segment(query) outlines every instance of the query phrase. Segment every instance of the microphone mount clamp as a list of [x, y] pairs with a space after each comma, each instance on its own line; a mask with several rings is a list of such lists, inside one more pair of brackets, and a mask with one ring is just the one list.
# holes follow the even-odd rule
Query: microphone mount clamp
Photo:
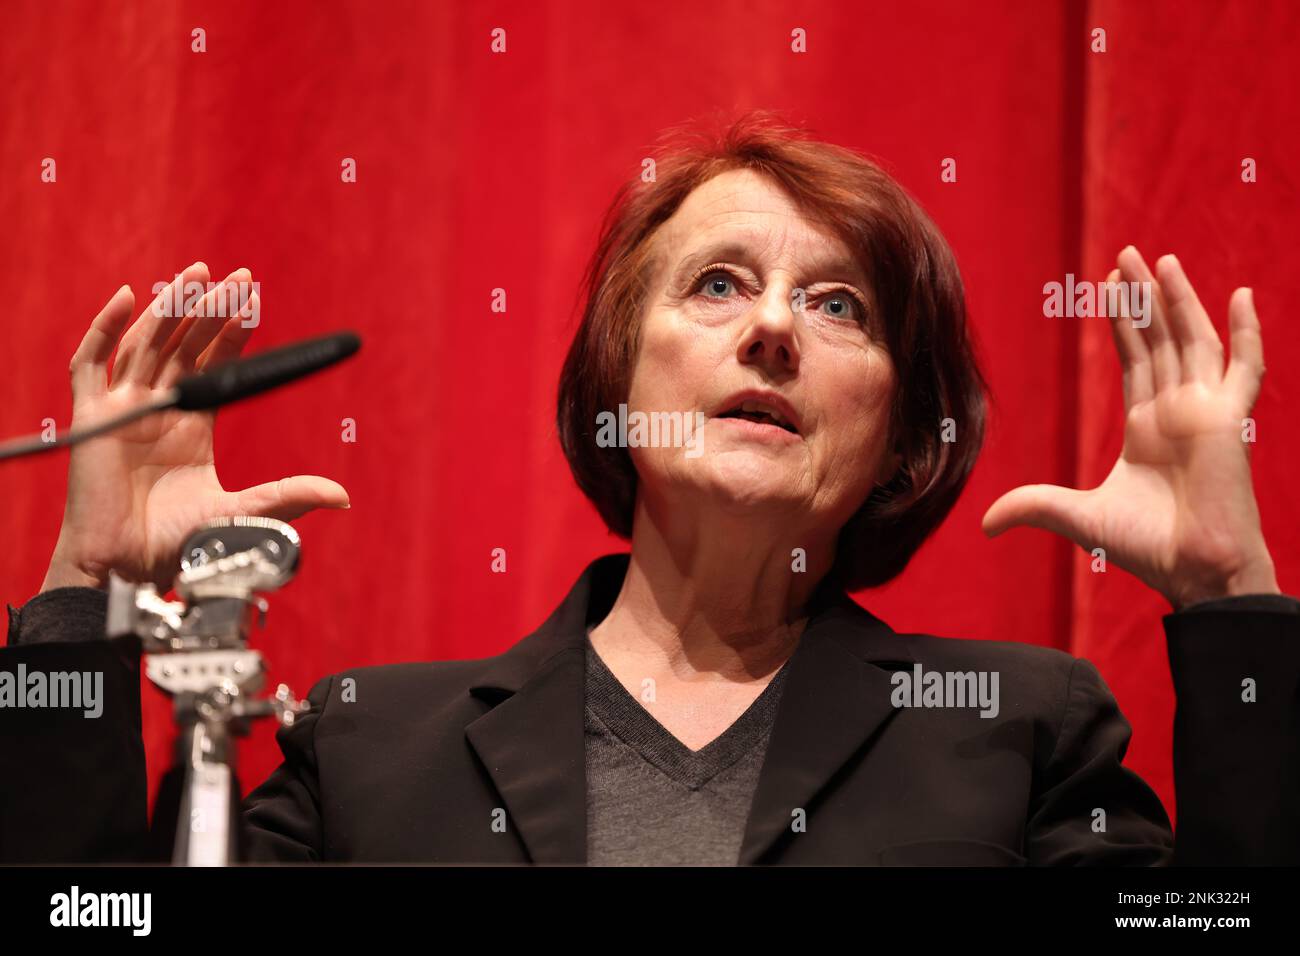
[[[174, 864], [227, 865], [238, 860], [237, 825], [239, 793], [234, 774], [234, 737], [247, 735], [252, 720], [272, 716], [285, 727], [311, 708], [308, 701], [298, 701], [283, 683], [270, 698], [253, 697], [263, 686], [266, 668], [262, 654], [247, 647], [251, 625], [264, 626], [268, 605], [262, 594], [279, 589], [295, 575], [300, 555], [300, 539], [291, 525], [268, 517], [242, 516], [212, 520], [199, 528], [184, 543], [175, 588], [178, 601], [165, 601], [153, 584], [135, 584], [110, 574], [107, 631], [109, 638], [132, 634], [140, 639], [148, 678], [172, 698], [178, 732], [176, 763], [171, 774], [179, 793], [170, 857]], [[160, 814], [167, 816], [161, 795], [153, 823], [157, 833]]]

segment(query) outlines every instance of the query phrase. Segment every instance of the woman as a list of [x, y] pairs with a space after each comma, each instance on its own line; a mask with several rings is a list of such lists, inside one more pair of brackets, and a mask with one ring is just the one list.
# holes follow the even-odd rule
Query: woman
[[[279, 734], [286, 761], [245, 803], [244, 836], [251, 860], [656, 863], [1165, 863], [1174, 858], [1169, 822], [1153, 791], [1120, 764], [1130, 731], [1095, 668], [1062, 652], [1014, 644], [898, 635], [843, 594], [894, 578], [955, 502], [980, 449], [984, 407], [956, 262], [935, 226], [899, 186], [870, 161], [759, 116], [741, 119], [717, 142], [686, 143], [658, 162], [654, 181], [629, 185], [617, 199], [589, 271], [587, 310], [561, 375], [560, 439], [579, 485], [632, 552], [594, 561], [544, 626], [497, 658], [359, 669], [325, 678], [311, 691], [312, 714]], [[1231, 361], [1174, 256], [1148, 264], [1129, 246], [1107, 279], [1152, 284], [1154, 307], [1143, 323], [1112, 317], [1128, 409], [1123, 453], [1104, 484], [1088, 492], [1033, 485], [1007, 493], [984, 516], [990, 535], [1021, 523], [1050, 529], [1106, 555], [1167, 597], [1177, 613], [1167, 619], [1180, 710], [1175, 759], [1180, 801], [1180, 861], [1257, 862], [1296, 858], [1293, 692], [1300, 605], [1280, 596], [1257, 513], [1241, 431], [1263, 374], [1260, 332], [1248, 289], [1230, 300]], [[326, 478], [300, 476], [234, 493], [222, 490], [213, 467], [211, 417], [176, 414], [144, 421], [73, 451], [66, 518], [41, 595], [13, 617], [11, 643], [93, 639], [102, 633], [102, 590], [109, 570], [166, 586], [183, 536], [212, 516], [251, 512], [289, 520], [315, 507], [348, 507], [346, 491]], [[103, 418], [242, 348], [249, 329], [193, 315], [176, 326], [146, 310], [128, 330], [133, 298], [121, 289], [95, 320], [71, 365], [77, 421]], [[679, 441], [597, 442], [598, 422], [621, 407], [627, 418], [677, 412], [702, 423], [690, 447]], [[95, 825], [120, 837], [112, 856], [142, 834], [138, 788]], [[1233, 709], [1243, 661], [1261, 662], [1285, 691]], [[128, 753], [118, 777], [142, 788], [143, 767]], [[196, 262], [181, 279], [207, 281], [206, 266]]]

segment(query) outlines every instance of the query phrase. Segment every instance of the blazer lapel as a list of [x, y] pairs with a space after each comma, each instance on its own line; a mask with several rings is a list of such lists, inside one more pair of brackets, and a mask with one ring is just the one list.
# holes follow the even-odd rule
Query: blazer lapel
[[807, 812], [822, 789], [846, 761], [870, 742], [897, 710], [891, 705], [891, 670], [878, 664], [914, 662], [914, 657], [907, 641], [840, 591], [827, 597], [825, 608], [811, 619], [794, 652], [752, 804], [738, 862], [743, 865], [772, 861], [767, 856], [791, 830], [796, 808]]
[[586, 856], [585, 756], [583, 719], [585, 662], [581, 648], [564, 650], [551, 657], [537, 674], [485, 714], [466, 726], [466, 738], [490, 773], [508, 812], [508, 825], [516, 828], [533, 863], [584, 863]]
[[[585, 629], [608, 614], [627, 570], [628, 554], [604, 556], [589, 565], [561, 604], [540, 628], [500, 655], [469, 692], [493, 707], [465, 727], [466, 739], [488, 770], [532, 863], [584, 863], [586, 859], [586, 789], [584, 725]], [[879, 664], [914, 662], [908, 642], [840, 591], [825, 587], [815, 600], [815, 610], [793, 655], [742, 842], [739, 864], [768, 862], [784, 835], [789, 834], [795, 808], [807, 810], [838, 769], [871, 739], [892, 716], [890, 670]]]
[[465, 727], [466, 739], [490, 773], [508, 813], [508, 825], [515, 827], [533, 863], [584, 863], [586, 859], [586, 795], [584, 713], [586, 627], [608, 613], [626, 572], [627, 554], [605, 556], [589, 565], [561, 604], [539, 628], [499, 656], [470, 693], [494, 706]]

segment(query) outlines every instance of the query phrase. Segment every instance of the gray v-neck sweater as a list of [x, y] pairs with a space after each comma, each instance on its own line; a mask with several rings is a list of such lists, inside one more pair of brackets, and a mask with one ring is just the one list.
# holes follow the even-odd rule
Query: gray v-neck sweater
[[692, 751], [660, 724], [605, 665], [588, 639], [586, 646], [585, 744], [587, 787], [587, 865], [735, 865], [789, 663], [785, 664], [745, 712], [719, 736], [698, 751]]

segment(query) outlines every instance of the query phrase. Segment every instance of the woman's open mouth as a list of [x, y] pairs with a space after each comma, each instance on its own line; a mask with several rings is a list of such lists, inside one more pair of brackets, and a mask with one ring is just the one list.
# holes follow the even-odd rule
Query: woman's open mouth
[[799, 432], [796, 426], [775, 406], [761, 400], [753, 399], [746, 399], [737, 406], [713, 417], [728, 422], [728, 428], [750, 437], [785, 442], [799, 439]]

